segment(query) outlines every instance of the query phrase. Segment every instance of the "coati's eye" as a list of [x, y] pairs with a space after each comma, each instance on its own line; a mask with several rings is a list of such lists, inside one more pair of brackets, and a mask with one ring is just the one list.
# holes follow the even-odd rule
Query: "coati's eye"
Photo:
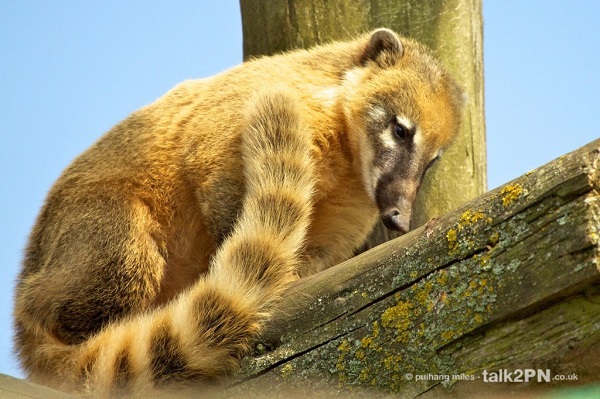
[[394, 126], [394, 133], [400, 140], [405, 141], [407, 136], [407, 131], [406, 127], [401, 124], [397, 122], [396, 122]]

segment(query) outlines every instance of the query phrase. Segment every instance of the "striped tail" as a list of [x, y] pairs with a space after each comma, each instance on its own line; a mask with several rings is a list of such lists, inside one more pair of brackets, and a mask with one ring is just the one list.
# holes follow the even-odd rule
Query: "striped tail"
[[242, 151], [247, 185], [242, 210], [232, 233], [215, 254], [209, 273], [196, 284], [165, 306], [111, 325], [79, 346], [59, 349], [57, 343], [46, 342], [39, 347], [48, 356], [61, 356], [65, 358], [63, 375], [72, 377], [71, 384], [83, 393], [98, 397], [116, 395], [141, 396], [151, 390], [220, 380], [238, 370], [240, 359], [247, 354], [279, 296], [296, 276], [296, 270], [310, 220], [314, 179], [311, 157], [311, 137], [302, 125], [298, 113], [299, 105], [295, 97], [284, 89], [273, 89], [254, 96], [248, 118], [247, 128], [242, 133]]

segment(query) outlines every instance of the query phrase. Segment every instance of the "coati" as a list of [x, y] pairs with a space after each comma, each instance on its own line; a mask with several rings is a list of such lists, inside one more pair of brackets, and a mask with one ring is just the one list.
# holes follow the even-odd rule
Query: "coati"
[[210, 78], [185, 82], [118, 124], [71, 164], [52, 187], [30, 236], [16, 290], [14, 317], [15, 345], [22, 366], [31, 379], [62, 389], [102, 397], [125, 392], [142, 395], [148, 390], [220, 380], [236, 371], [240, 359], [247, 353], [280, 294], [292, 280], [324, 269], [350, 258], [380, 217], [389, 229], [409, 231], [412, 204], [425, 171], [452, 142], [460, 123], [462, 91], [425, 46], [381, 28], [355, 39], [250, 61]]

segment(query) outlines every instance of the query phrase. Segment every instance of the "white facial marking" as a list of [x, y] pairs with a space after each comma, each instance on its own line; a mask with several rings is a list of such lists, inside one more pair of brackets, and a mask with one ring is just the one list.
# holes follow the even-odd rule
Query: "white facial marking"
[[405, 127], [409, 130], [411, 130], [413, 127], [414, 126], [412, 122], [407, 118], [401, 115], [397, 115], [396, 118], [397, 122]]
[[417, 128], [413, 137], [413, 145], [414, 151], [413, 149], [415, 155], [412, 157], [412, 161], [410, 166], [412, 171], [416, 171], [419, 168], [420, 160], [423, 156], [422, 152], [423, 148], [422, 143], [423, 145], [423, 136], [421, 130]]
[[375, 201], [375, 187], [382, 170], [374, 166], [374, 151], [368, 139], [365, 135], [360, 135], [360, 155], [363, 184], [368, 195], [371, 200]]
[[379, 136], [380, 143], [386, 148], [390, 150], [394, 150], [398, 144], [397, 144], [396, 140], [392, 137], [392, 133], [389, 129], [385, 129], [387, 130], [382, 131]]
[[368, 113], [370, 117], [374, 120], [381, 120], [386, 118], [386, 113], [384, 108], [376, 105], [370, 108], [369, 107]]
[[417, 152], [420, 150], [423, 142], [423, 137], [422, 132], [420, 128], [417, 128], [414, 135], [413, 140], [413, 144]]
[[[395, 148], [396, 143], [389, 128], [387, 128], [379, 134], [379, 140], [382, 145], [386, 148], [391, 150]], [[369, 118], [375, 121], [383, 121], [387, 118], [387, 114], [384, 108], [376, 105], [372, 107], [368, 110]]]
[[369, 183], [369, 187], [368, 194], [372, 201], [376, 202], [375, 195], [377, 184], [383, 172], [381, 168], [377, 167], [373, 167], [373, 169], [371, 175], [371, 180]]

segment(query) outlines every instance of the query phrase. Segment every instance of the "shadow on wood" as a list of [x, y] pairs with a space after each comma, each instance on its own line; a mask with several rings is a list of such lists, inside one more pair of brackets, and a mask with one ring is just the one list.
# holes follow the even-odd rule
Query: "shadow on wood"
[[[278, 314], [271, 320], [254, 356], [244, 359], [242, 374], [225, 396], [251, 392], [256, 398], [268, 390], [268, 397], [286, 397], [290, 391], [311, 395], [330, 388], [329, 394], [363, 397], [366, 389], [371, 397], [401, 393], [401, 397], [433, 398], [446, 396], [465, 397], [477, 392], [546, 389], [598, 381], [600, 370], [600, 308], [599, 237], [600, 231], [599, 167], [600, 139], [589, 144], [472, 201], [459, 209], [416, 230], [319, 274], [299, 281], [285, 293]], [[533, 369], [535, 374], [528, 383], [489, 383], [499, 369], [509, 370]]]

